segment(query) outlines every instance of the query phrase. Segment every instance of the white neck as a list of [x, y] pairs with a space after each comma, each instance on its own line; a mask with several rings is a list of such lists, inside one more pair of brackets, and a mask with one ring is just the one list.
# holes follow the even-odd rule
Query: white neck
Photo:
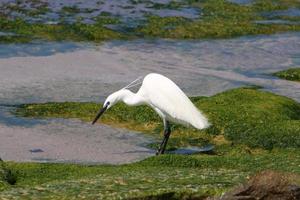
[[122, 101], [126, 104], [130, 106], [134, 106], [141, 105], [145, 103], [144, 99], [139, 95], [134, 93], [129, 90], [125, 89], [123, 89], [119, 92], [121, 92], [120, 96]]

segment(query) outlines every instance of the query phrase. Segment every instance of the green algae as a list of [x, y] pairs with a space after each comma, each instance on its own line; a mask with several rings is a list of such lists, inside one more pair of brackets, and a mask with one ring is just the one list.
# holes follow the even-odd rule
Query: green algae
[[[279, 16], [267, 17], [266, 12], [280, 11], [292, 8], [300, 8], [299, 2], [295, 0], [278, 0], [274, 1], [270, 0], [256, 0], [251, 4], [243, 5], [229, 2], [225, 0], [207, 1], [209, 0], [190, 0], [181, 2], [173, 1], [167, 4], [154, 3], [152, 9], [171, 9], [176, 10], [182, 8], [190, 8], [199, 10], [199, 17], [195, 19], [189, 19], [182, 17], [161, 17], [154, 15], [150, 15], [146, 16], [147, 19], [135, 28], [112, 30], [107, 28], [102, 24], [97, 23], [93, 24], [83, 24], [80, 20], [72, 24], [64, 22], [64, 16], [73, 15], [82, 12], [91, 12], [91, 10], [81, 10], [76, 7], [64, 7], [61, 11], [61, 23], [49, 25], [40, 23], [29, 23], [18, 19], [12, 20], [5, 16], [1, 16], [0, 21], [0, 27], [1, 31], [12, 31], [11, 27], [14, 27], [16, 33], [26, 33], [25, 36], [30, 36], [30, 39], [21, 39], [17, 37], [5, 38], [1, 36], [0, 40], [7, 43], [16, 42], [28, 42], [35, 39], [56, 40], [89, 41], [99, 42], [105, 40], [153, 37], [158, 38], [192, 39], [211, 38], [229, 38], [248, 35], [270, 34], [300, 30], [299, 17]], [[9, 9], [31, 16], [39, 15], [49, 11], [47, 5], [42, 4], [36, 9], [27, 11], [17, 5]], [[109, 12], [103, 12], [97, 17], [102, 21], [106, 20], [106, 24], [118, 24], [122, 27], [127, 27], [125, 23], [114, 19]], [[268, 19], [276, 20], [283, 19], [288, 22], [284, 24], [260, 24], [259, 21], [270, 20]], [[133, 4], [145, 3], [147, 1], [132, 1]], [[108, 16], [112, 18], [103, 18]], [[77, 27], [81, 27], [79, 31]]]
[[241, 5], [222, 0], [217, 0], [215, 1], [195, 1], [190, 3], [201, 10], [201, 18], [194, 20], [187, 20], [183, 21], [182, 17], [167, 17], [149, 16], [145, 25], [141, 25], [136, 31], [145, 37], [155, 37], [185, 39], [216, 38], [230, 38], [240, 36], [248, 35], [271, 34], [290, 31], [300, 31], [300, 25], [296, 24], [260, 24], [256, 21], [268, 19], [262, 15], [264, 10], [265, 11], [285, 10], [289, 5], [299, 5], [292, 0], [289, 4], [285, 1], [279, 1], [275, 3], [271, 1], [257, 1], [250, 5]]
[[175, 199], [189, 199], [219, 195], [245, 180], [251, 175], [262, 170], [269, 169], [284, 172], [300, 174], [299, 158], [299, 149], [275, 149], [271, 151], [252, 151], [251, 153], [244, 151], [236, 147], [224, 146], [216, 150], [216, 154], [212, 155], [199, 154], [197, 155], [178, 155], [170, 154], [158, 156], [154, 156], [136, 163], [121, 165], [82, 165], [70, 164], [22, 163], [6, 162], [8, 168], [16, 173], [17, 181], [14, 186], [8, 185], [0, 189], [0, 198], [16, 199], [20, 198], [25, 199], [68, 199], [72, 198], [81, 199], [121, 199], [119, 198], [128, 199], [160, 199], [164, 197]]
[[15, 20], [14, 21], [4, 18], [0, 18], [0, 29], [17, 34], [19, 36], [7, 37], [2, 37], [2, 41], [7, 42], [13, 41], [16, 42], [25, 42], [30, 41], [35, 39], [53, 41], [69, 40], [74, 41], [90, 41], [99, 42], [110, 39], [121, 39], [126, 37], [120, 33], [114, 31], [104, 27], [103, 25], [104, 23], [98, 18], [99, 23], [93, 24], [84, 24], [79, 22], [72, 24], [67, 24], [63, 23], [55, 25], [56, 24], [31, 24], [26, 22], [21, 19]]
[[273, 75], [283, 79], [294, 81], [300, 81], [300, 68], [291, 68], [291, 69], [280, 71], [273, 74]]

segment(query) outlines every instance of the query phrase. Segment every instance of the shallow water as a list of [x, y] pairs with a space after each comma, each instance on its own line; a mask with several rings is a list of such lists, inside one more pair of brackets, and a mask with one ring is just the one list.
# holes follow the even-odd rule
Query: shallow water
[[247, 5], [253, 3], [253, 0], [227, 0], [230, 2], [239, 4], [243, 5]]
[[[191, 41], [161, 40], [113, 41], [96, 46], [82, 43], [42, 43], [2, 46], [0, 53], [0, 104], [2, 104], [0, 115], [0, 152], [4, 153], [3, 158], [11, 160], [62, 161], [119, 163], [128, 162], [150, 156], [154, 152], [142, 146], [152, 140], [125, 130], [120, 130], [101, 125], [94, 126], [74, 120], [40, 120], [18, 119], [8, 114], [8, 110], [14, 108], [7, 106], [25, 103], [56, 101], [94, 101], [101, 102], [110, 93], [117, 90], [138, 77], [153, 72], [164, 74], [176, 82], [189, 96], [209, 96], [231, 88], [247, 85], [258, 85], [263, 86], [265, 90], [290, 97], [300, 102], [300, 83], [278, 79], [269, 74], [279, 70], [300, 66], [300, 33], [291, 33], [268, 36], [262, 36], [244, 37], [227, 40], [195, 40]], [[83, 151], [72, 154], [78, 146]], [[43, 152], [31, 153], [35, 149], [42, 149]]]
[[14, 107], [0, 106], [0, 157], [4, 160], [43, 162], [61, 162], [84, 163], [105, 163], [116, 164], [127, 163], [135, 161], [154, 155], [154, 151], [144, 147], [149, 143], [154, 141], [150, 137], [146, 137], [140, 134], [129, 132], [126, 130], [118, 129], [103, 125], [93, 125], [76, 120], [55, 119], [47, 120], [41, 120], [15, 117], [10, 113], [15, 109]]
[[[299, 83], [278, 79], [270, 75], [271, 73], [300, 65], [300, 33], [295, 33], [267, 36], [244, 37], [227, 40], [201, 40], [193, 41], [159, 40], [114, 41], [95, 46], [88, 44], [52, 43], [48, 43], [36, 45], [17, 45], [4, 47], [0, 56], [0, 85], [0, 104], [8, 104], [12, 105], [24, 103], [55, 101], [103, 101], [108, 94], [122, 87], [138, 77], [153, 72], [164, 74], [174, 80], [190, 96], [201, 95], [209, 96], [225, 90], [243, 85], [261, 85], [267, 90], [293, 98], [300, 101]], [[47, 56], [43, 56], [45, 48], [47, 52]]]
[[[58, 53], [70, 52], [84, 49], [92, 47], [88, 43], [84, 43], [64, 42], [43, 42], [35, 41], [28, 44], [0, 44], [0, 58], [18, 57], [25, 56], [49, 56]], [[0, 35], [1, 37], [1, 33], [0, 31]], [[6, 35], [8, 34], [7, 32]]]
[[284, 20], [280, 19], [272, 19], [268, 20], [259, 20], [255, 21], [255, 23], [260, 24], [283, 24], [294, 25], [298, 25], [300, 24], [300, 20], [299, 22], [295, 21]]
[[282, 16], [297, 17], [299, 17], [300, 15], [300, 9], [296, 8], [290, 8], [286, 10], [282, 10], [270, 12], [265, 14], [265, 15], [269, 17]]

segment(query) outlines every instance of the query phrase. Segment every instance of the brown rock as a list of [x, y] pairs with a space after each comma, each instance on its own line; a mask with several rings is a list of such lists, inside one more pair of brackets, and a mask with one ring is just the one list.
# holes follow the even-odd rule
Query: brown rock
[[298, 185], [300, 181], [300, 176], [295, 174], [287, 173], [281, 173], [273, 171], [264, 171], [259, 173], [252, 177], [249, 181], [244, 184], [237, 187], [236, 188], [220, 197], [214, 199], [223, 200], [300, 200], [300, 186]]

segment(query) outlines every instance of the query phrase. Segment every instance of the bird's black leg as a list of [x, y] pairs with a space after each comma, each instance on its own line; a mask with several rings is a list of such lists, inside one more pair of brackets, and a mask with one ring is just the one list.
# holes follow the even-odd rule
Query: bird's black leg
[[160, 146], [156, 152], [156, 155], [159, 155], [161, 152], [162, 147], [165, 141], [166, 137], [164, 137], [160, 145]]
[[170, 126], [168, 121], [166, 121], [165, 125], [164, 134], [164, 138], [159, 148], [156, 153], [156, 155], [163, 154], [164, 154], [165, 150], [169, 137], [171, 133], [171, 131]]
[[164, 154], [166, 147], [167, 143], [171, 133], [171, 128], [170, 130], [169, 122], [165, 133], [165, 141], [164, 142], [160, 153], [163, 154]]

